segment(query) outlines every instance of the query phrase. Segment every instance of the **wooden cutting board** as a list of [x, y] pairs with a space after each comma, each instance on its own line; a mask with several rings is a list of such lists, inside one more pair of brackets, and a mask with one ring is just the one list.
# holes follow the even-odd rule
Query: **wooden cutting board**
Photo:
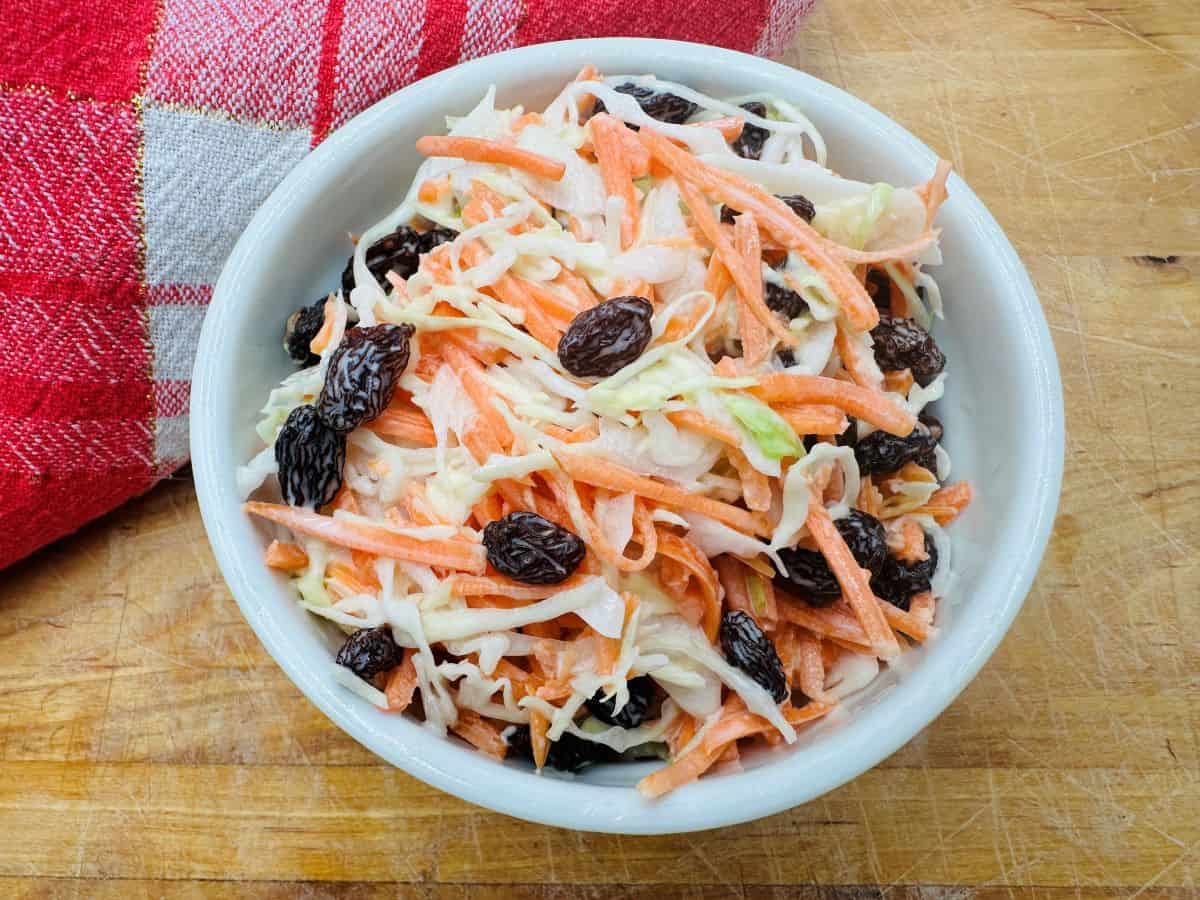
[[[331, 726], [284, 677], [240, 618], [207, 546], [187, 474], [6, 573], [0, 599], [0, 896], [140, 897], [144, 896], [325, 897], [353, 884], [355, 897], [575, 898], [933, 896], [972, 897], [1197, 896], [1200, 849], [1200, 150], [1200, 3], [1174, 0], [1089, 6], [1072, 0], [824, 0], [785, 60], [854, 93], [895, 118], [952, 161], [1006, 227], [1036, 281], [1062, 363], [1067, 405], [1067, 476], [1056, 533], [1028, 604], [996, 655], [958, 701], [917, 739], [873, 771], [813, 804], [745, 826], [682, 837], [636, 838], [585, 835], [521, 824], [444, 795], [385, 765]], [[970, 315], [971, 296], [948, 298], [951, 315]]]

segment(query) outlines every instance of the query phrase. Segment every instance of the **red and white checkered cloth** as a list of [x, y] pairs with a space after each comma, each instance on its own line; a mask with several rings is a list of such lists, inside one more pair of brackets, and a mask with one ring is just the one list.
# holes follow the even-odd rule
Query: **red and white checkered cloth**
[[419, 78], [466, 59], [526, 44], [585, 36], [640, 35], [704, 42], [767, 55], [783, 50], [813, 0], [652, 0], [287, 0], [9, 0], [0, 16], [0, 568], [151, 487], [187, 460], [187, 402], [194, 347], [213, 283], [242, 228], [278, 180], [326, 135], [364, 107]]

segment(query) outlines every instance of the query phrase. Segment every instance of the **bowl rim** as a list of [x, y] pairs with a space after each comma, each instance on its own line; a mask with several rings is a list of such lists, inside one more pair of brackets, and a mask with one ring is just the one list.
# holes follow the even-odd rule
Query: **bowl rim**
[[[399, 90], [355, 116], [298, 163], [269, 195], [240, 237], [215, 286], [198, 345], [191, 391], [190, 438], [194, 476], [203, 522], [219, 566], [245, 618], [286, 676], [337, 726], [391, 764], [437, 788], [484, 807], [534, 822], [581, 830], [633, 834], [679, 833], [736, 824], [785, 810], [817, 798], [877, 765], [934, 720], [972, 680], [1007, 632], [1031, 587], [1051, 532], [1061, 487], [1064, 447], [1063, 401], [1057, 358], [1036, 292], [1012, 245], [979, 198], [957, 174], [951, 175], [950, 192], [975, 231], [972, 239], [987, 244], [1007, 276], [1011, 302], [1030, 352], [1033, 422], [1040, 431], [1036, 475], [1022, 484], [1022, 503], [1004, 533], [1024, 535], [1018, 550], [1008, 559], [1015, 576], [993, 600], [986, 621], [958, 625], [972, 641], [970, 654], [932, 656], [898, 682], [885, 703], [874, 704], [838, 731], [803, 749], [803, 771], [799, 753], [734, 775], [699, 781], [654, 802], [643, 800], [635, 791], [539, 775], [498, 764], [473, 750], [458, 747], [409, 720], [387, 732], [372, 722], [370, 704], [331, 684], [326, 670], [305, 666], [267, 604], [257, 604], [249, 589], [251, 561], [225, 523], [230, 515], [244, 516], [220, 469], [223, 438], [194, 411], [209, 409], [231, 377], [218, 362], [223, 356], [221, 337], [236, 311], [237, 283], [256, 265], [253, 250], [260, 236], [272, 232], [279, 210], [323, 190], [341, 154], [381, 122], [401, 114], [407, 99], [478, 71], [481, 90], [512, 60], [551, 60], [559, 53], [585, 59], [618, 53], [632, 60], [693, 64], [700, 53], [709, 64], [750, 67], [774, 79], [784, 79], [854, 116], [889, 138], [899, 151], [933, 167], [937, 156], [905, 128], [856, 97], [802, 71], [746, 54], [701, 44], [646, 38], [596, 38], [564, 41], [519, 48], [462, 63]], [[788, 782], [788, 765], [805, 776]]]

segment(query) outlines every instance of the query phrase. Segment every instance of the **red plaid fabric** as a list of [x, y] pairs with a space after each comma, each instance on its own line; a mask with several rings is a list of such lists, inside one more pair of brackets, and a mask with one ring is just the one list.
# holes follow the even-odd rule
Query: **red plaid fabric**
[[562, 0], [293, 0], [285, 4], [258, 0], [115, 0], [15, 0], [0, 17], [0, 568], [137, 495], [187, 461], [187, 403], [193, 350], [214, 280], [246, 221], [281, 177], [330, 132], [363, 108], [417, 79], [468, 58], [532, 43], [585, 36], [644, 35], [703, 42], [766, 55], [782, 51], [813, 0], [669, 0], [567, 2]]

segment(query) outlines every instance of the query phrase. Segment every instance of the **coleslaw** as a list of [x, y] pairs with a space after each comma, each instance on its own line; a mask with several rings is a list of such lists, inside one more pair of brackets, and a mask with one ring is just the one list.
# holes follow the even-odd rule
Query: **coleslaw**
[[264, 448], [237, 473], [247, 510], [272, 529], [265, 562], [290, 577], [299, 604], [347, 634], [330, 675], [388, 715], [405, 714], [498, 758], [525, 757], [540, 771], [650, 758], [667, 761], [637, 785], [646, 797], [658, 797], [759, 746], [786, 744], [935, 630], [934, 615], [951, 588], [949, 525], [971, 501], [970, 484], [948, 482], [952, 466], [930, 406], [943, 395], [945, 359], [927, 331], [945, 310], [929, 267], [942, 262], [934, 219], [946, 195], [947, 163], [916, 188], [853, 181], [827, 169], [826, 146], [815, 126], [783, 98], [763, 95], [718, 99], [652, 76], [603, 76], [588, 66], [543, 111], [497, 107], [490, 88], [475, 108], [415, 144], [425, 159], [395, 210], [358, 237], [339, 290], [292, 315], [284, 345], [301, 367], [270, 392], [257, 427]]

